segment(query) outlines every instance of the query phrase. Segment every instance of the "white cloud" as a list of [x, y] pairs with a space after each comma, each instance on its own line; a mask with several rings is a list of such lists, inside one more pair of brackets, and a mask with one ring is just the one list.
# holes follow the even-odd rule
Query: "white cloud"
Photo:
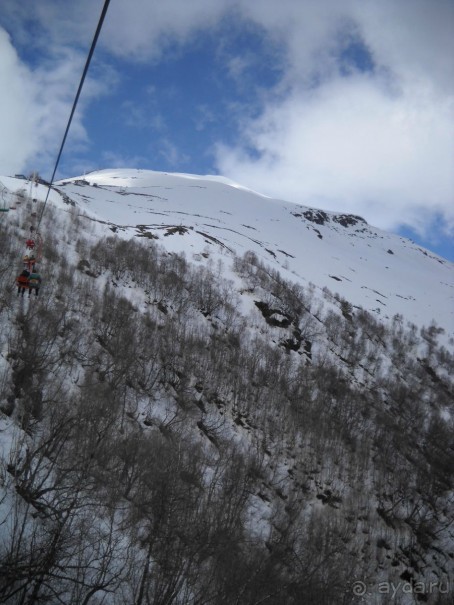
[[232, 5], [231, 0], [170, 0], [164, 1], [134, 0], [130, 2], [115, 2], [111, 3], [105, 25], [105, 34], [102, 42], [113, 54], [141, 61], [153, 59], [158, 60], [167, 49], [172, 48], [175, 52], [175, 43], [184, 44], [199, 30], [215, 25], [224, 14]]
[[[365, 76], [338, 78], [311, 92], [297, 91], [283, 101], [269, 106], [261, 117], [246, 127], [243, 144], [233, 148], [219, 147], [218, 160], [220, 172], [239, 182], [272, 196], [329, 209], [343, 210], [363, 214], [375, 225], [390, 228], [415, 219], [409, 209], [427, 209], [451, 215], [453, 211], [452, 198], [454, 187], [452, 165], [452, 104], [447, 100], [436, 99], [420, 90], [410, 90], [404, 95], [392, 96], [372, 78]], [[258, 157], [247, 153], [250, 147], [259, 153]]]
[[29, 71], [20, 62], [16, 53], [11, 44], [8, 34], [0, 28], [0, 82], [2, 82], [2, 92], [0, 96], [0, 167], [3, 174], [10, 174], [21, 170], [27, 157], [36, 151], [36, 143], [29, 139], [29, 135], [34, 123], [29, 101], [32, 91], [29, 81]]
[[14, 37], [18, 45], [27, 47], [29, 51], [42, 51], [49, 47], [78, 46], [85, 50], [92, 39], [95, 30], [93, 25], [97, 23], [101, 9], [101, 4], [92, 0], [77, 0], [77, 2], [62, 2], [58, 0], [6, 0], [2, 0], [1, 7], [1, 21], [10, 32], [14, 32]]
[[[454, 4], [448, 0], [416, 0], [410, 5], [404, 1], [356, 2], [295, 3], [288, 0], [264, 0], [258, 8], [257, 3], [244, 4], [244, 10], [273, 35], [286, 40], [288, 66], [277, 101], [271, 97], [258, 119], [243, 122], [243, 137], [233, 146], [218, 145], [217, 156], [219, 171], [229, 177], [266, 194], [320, 207], [362, 214], [370, 223], [389, 229], [405, 223], [421, 232], [430, 227], [434, 216], [442, 216], [447, 228], [454, 229], [454, 172], [451, 167], [454, 154], [454, 48], [452, 36]], [[350, 76], [342, 75], [340, 57], [348, 42], [357, 39], [368, 52], [375, 68], [365, 73], [352, 69]]]
[[[36, 169], [48, 178], [52, 172], [58, 151], [66, 126], [86, 56], [69, 47], [48, 44], [45, 56], [41, 56], [36, 66], [32, 67], [23, 60], [13, 46], [10, 35], [0, 26], [0, 80], [2, 84], [2, 93], [0, 97], [0, 172], [4, 174], [23, 171], [26, 167]], [[87, 78], [79, 107], [74, 116], [67, 144], [69, 148], [77, 148], [88, 143], [88, 137], [82, 120], [84, 107], [90, 100], [103, 94], [117, 84], [117, 76], [113, 69], [103, 65], [94, 76]]]
[[357, 21], [377, 62], [392, 70], [404, 87], [416, 81], [435, 88], [439, 94], [454, 93], [454, 2], [450, 0], [384, 0], [376, 2], [365, 1], [353, 3], [353, 14]]
[[[41, 66], [33, 70], [22, 62], [12, 45], [8, 34], [0, 27], [0, 79], [2, 83], [2, 93], [0, 97], [0, 166], [2, 173], [6, 174], [23, 170], [28, 163], [35, 162], [38, 170], [45, 170], [47, 176], [51, 170], [49, 153], [55, 151], [64, 131], [64, 125], [69, 115], [70, 99], [74, 94], [73, 83], [74, 66], [80, 67], [81, 60], [72, 54], [60, 57], [58, 61]], [[76, 119], [73, 139], [85, 139], [85, 132], [79, 120]]]

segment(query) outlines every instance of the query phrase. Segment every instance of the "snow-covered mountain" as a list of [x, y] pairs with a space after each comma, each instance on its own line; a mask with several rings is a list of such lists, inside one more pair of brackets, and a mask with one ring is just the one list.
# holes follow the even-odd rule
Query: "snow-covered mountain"
[[[222, 177], [164, 173], [147, 170], [113, 169], [98, 171], [56, 183], [49, 200], [57, 205], [75, 203], [97, 221], [102, 221], [127, 237], [150, 234], [157, 237], [167, 250], [186, 253], [188, 260], [201, 260], [200, 255], [208, 248], [213, 258], [220, 255], [225, 259], [229, 252], [241, 255], [251, 249], [265, 262], [281, 271], [284, 276], [305, 286], [311, 283], [321, 289], [327, 287], [352, 303], [389, 320], [397, 313], [418, 326], [429, 325], [434, 321], [445, 330], [448, 339], [454, 336], [454, 264], [400, 236], [388, 233], [369, 225], [360, 216], [324, 211], [266, 197]], [[1, 177], [6, 186], [15, 191], [21, 184], [20, 180]], [[46, 195], [45, 185], [39, 185], [32, 194], [40, 199]]]
[[[358, 604], [451, 605], [453, 592], [454, 413], [453, 264], [401, 238], [370, 227], [360, 217], [317, 210], [263, 197], [223, 178], [129, 170], [105, 170], [55, 183], [44, 208], [47, 186], [2, 176], [4, 203], [12, 208], [0, 220], [0, 577], [0, 603], [58, 602], [66, 604], [258, 605], [354, 605]], [[44, 209], [38, 255], [43, 282], [39, 297], [19, 297], [13, 280], [22, 267], [23, 244]]]
[[279, 269], [284, 276], [306, 286], [311, 282], [319, 288], [327, 287], [354, 304], [385, 318], [399, 314], [419, 326], [435, 321], [450, 337], [454, 336], [454, 265], [402, 237], [382, 231], [369, 225], [359, 216], [327, 212], [268, 198], [221, 177], [171, 174], [142, 170], [115, 169], [99, 171], [57, 183], [51, 199], [59, 202], [58, 190], [67, 201], [74, 202], [93, 216], [130, 236], [138, 233], [155, 235], [169, 251], [186, 252], [188, 260], [198, 259], [207, 247], [211, 254], [226, 256], [230, 251], [241, 255], [249, 249], [265, 262]]

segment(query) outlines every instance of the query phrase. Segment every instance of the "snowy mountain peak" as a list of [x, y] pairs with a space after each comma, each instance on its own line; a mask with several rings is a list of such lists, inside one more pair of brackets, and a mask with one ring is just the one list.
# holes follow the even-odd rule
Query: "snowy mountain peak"
[[[385, 318], [400, 314], [417, 325], [427, 325], [435, 320], [451, 337], [454, 332], [454, 265], [404, 238], [369, 226], [363, 218], [345, 213], [328, 212], [262, 196], [222, 177], [163, 173], [145, 170], [116, 169], [97, 171], [79, 178], [68, 179], [57, 184], [59, 191], [97, 217], [114, 225], [126, 235], [137, 234], [137, 226], [158, 237], [170, 251], [184, 252], [192, 259], [208, 246], [212, 256], [225, 254], [226, 250], [239, 254], [252, 250], [264, 261], [277, 268], [288, 278], [306, 285], [310, 282], [321, 288], [327, 287], [352, 303]], [[172, 226], [181, 227], [178, 236], [169, 237]]]
[[[223, 177], [165, 173], [148, 170], [122, 169], [106, 169], [57, 182], [49, 199], [58, 206], [77, 205], [96, 221], [124, 237], [146, 236], [156, 238], [170, 252], [185, 253], [189, 261], [202, 262], [208, 256], [213, 260], [231, 258], [251, 250], [262, 261], [281, 272], [284, 277], [305, 286], [311, 283], [320, 289], [327, 288], [352, 304], [363, 308], [386, 320], [398, 314], [418, 326], [428, 325], [435, 321], [445, 332], [446, 343], [454, 336], [454, 264], [424, 249], [407, 239], [370, 226], [362, 217], [340, 212], [329, 212], [263, 196]], [[10, 189], [24, 184], [14, 179], [3, 180]], [[35, 194], [44, 200], [46, 189], [40, 185]]]
[[[252, 192], [253, 191], [226, 177], [218, 175], [196, 175], [185, 173], [169, 173], [149, 170], [137, 169], [102, 169], [104, 170], [94, 171], [87, 174], [82, 177], [76, 177], [60, 181], [62, 182], [86, 180], [88, 183], [93, 184], [116, 187], [120, 186], [129, 187], [150, 187], [180, 182], [182, 185], [184, 181], [194, 181], [201, 182], [206, 181], [210, 183], [220, 183], [234, 188]], [[267, 196], [254, 192], [255, 194], [266, 198]]]

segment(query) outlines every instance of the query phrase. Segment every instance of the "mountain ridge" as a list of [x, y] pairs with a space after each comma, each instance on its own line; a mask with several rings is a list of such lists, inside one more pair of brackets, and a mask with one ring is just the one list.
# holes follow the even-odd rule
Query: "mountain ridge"
[[[400, 236], [388, 233], [371, 226], [361, 217], [340, 212], [329, 212], [263, 196], [221, 177], [178, 174], [141, 170], [114, 169], [98, 171], [57, 182], [55, 188], [90, 213], [131, 235], [139, 225], [141, 233], [160, 237], [170, 251], [185, 252], [188, 256], [201, 254], [207, 245], [211, 248], [215, 245], [240, 255], [250, 249], [264, 261], [304, 285], [312, 283], [321, 288], [333, 289], [351, 302], [387, 319], [399, 313], [419, 326], [435, 322], [447, 332], [447, 341], [454, 336], [454, 264]], [[176, 233], [183, 237], [173, 239], [169, 236]], [[164, 230], [176, 227], [180, 228], [173, 232]]]

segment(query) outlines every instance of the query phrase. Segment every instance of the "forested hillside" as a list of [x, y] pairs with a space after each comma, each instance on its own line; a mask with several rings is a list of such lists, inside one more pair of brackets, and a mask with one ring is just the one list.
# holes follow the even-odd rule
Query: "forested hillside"
[[440, 328], [433, 324], [420, 329], [399, 315], [387, 323], [332, 292], [289, 282], [251, 252], [211, 263], [209, 248], [200, 264], [167, 250], [150, 235], [126, 239], [101, 226], [70, 204], [65, 212], [49, 205], [43, 218], [42, 288], [39, 297], [18, 299], [15, 286], [32, 201], [27, 200], [0, 223], [0, 603], [204, 605], [326, 605], [362, 603], [451, 603], [454, 590], [454, 422], [453, 349], [439, 345]]

